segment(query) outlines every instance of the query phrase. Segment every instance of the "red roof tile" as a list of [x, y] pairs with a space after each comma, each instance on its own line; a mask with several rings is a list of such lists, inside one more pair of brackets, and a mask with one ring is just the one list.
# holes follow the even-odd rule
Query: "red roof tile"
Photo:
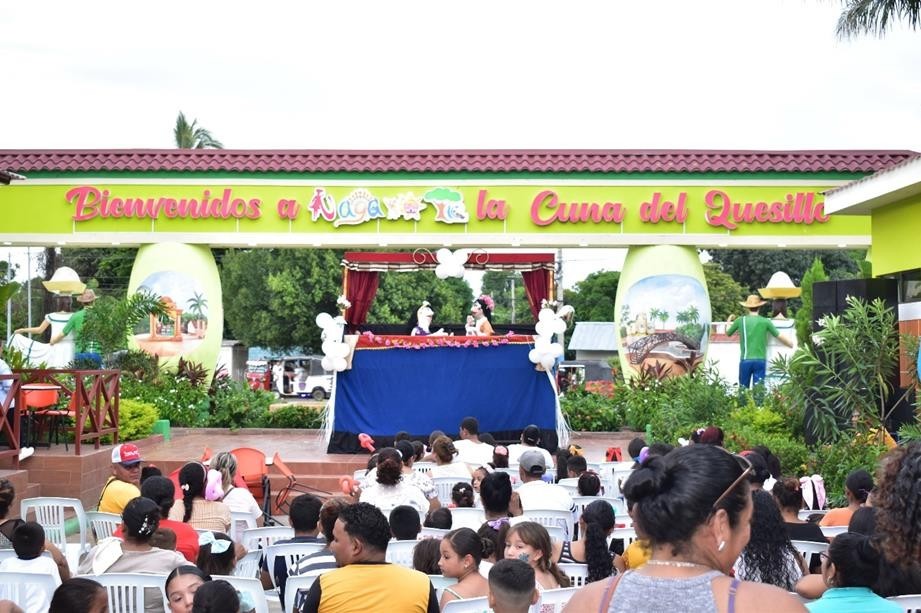
[[455, 150], [406, 151], [398, 150], [361, 151], [311, 150], [0, 150], [0, 169], [26, 174], [31, 171], [86, 172], [132, 171], [137, 172], [175, 171], [192, 172], [224, 171], [245, 173], [274, 172], [308, 173], [355, 172], [389, 173], [394, 172], [516, 172], [559, 173], [582, 172], [613, 173], [665, 172], [670, 173], [747, 172], [842, 172], [865, 173], [874, 172], [919, 155], [914, 151], [859, 150], [765, 151], [679, 150]]

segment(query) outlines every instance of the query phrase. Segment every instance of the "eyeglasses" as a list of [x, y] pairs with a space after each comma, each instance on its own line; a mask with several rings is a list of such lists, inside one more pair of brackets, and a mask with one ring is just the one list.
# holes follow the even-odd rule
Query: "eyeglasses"
[[753, 472], [753, 467], [750, 461], [743, 456], [732, 454], [727, 450], [723, 449], [723, 451], [733, 457], [743, 469], [742, 473], [738, 476], [718, 498], [713, 504], [711, 508], [711, 512], [716, 512], [718, 509], [721, 502], [744, 480]]

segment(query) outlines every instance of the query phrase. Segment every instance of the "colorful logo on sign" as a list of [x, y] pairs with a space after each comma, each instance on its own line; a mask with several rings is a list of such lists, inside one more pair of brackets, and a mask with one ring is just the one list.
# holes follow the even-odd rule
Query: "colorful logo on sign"
[[419, 197], [415, 196], [414, 192], [402, 193], [392, 198], [384, 198], [384, 202], [387, 209], [387, 220], [397, 220], [401, 219], [417, 221], [421, 221], [421, 211], [426, 208], [427, 204]]
[[469, 214], [466, 209], [463, 196], [460, 192], [449, 188], [440, 187], [428, 191], [423, 196], [423, 201], [432, 204], [436, 210], [436, 214], [435, 221], [452, 224], [453, 223], [467, 223], [469, 220]]
[[354, 190], [337, 205], [337, 217], [333, 224], [336, 228], [342, 225], [358, 225], [374, 219], [385, 217], [379, 200], [366, 189], [360, 188]]

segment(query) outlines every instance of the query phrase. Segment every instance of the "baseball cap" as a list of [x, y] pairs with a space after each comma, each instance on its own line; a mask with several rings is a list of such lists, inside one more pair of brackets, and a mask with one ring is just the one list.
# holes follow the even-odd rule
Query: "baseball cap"
[[117, 445], [112, 451], [111, 458], [113, 464], [136, 464], [141, 462], [140, 452], [137, 446], [129, 443]]
[[538, 451], [527, 451], [520, 456], [519, 465], [528, 474], [536, 476], [543, 475], [546, 470], [546, 464], [542, 453]]
[[535, 425], [529, 425], [523, 430], [523, 434], [522, 436], [525, 443], [529, 445], [537, 445], [540, 440], [540, 429]]

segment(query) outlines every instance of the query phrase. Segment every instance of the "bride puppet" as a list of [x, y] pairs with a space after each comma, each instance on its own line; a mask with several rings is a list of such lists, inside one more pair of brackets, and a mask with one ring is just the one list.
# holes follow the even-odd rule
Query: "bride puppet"
[[430, 328], [433, 319], [434, 313], [428, 301], [424, 301], [416, 312], [416, 323], [411, 332], [411, 336], [426, 336], [430, 335], [437, 336], [442, 336], [446, 334], [443, 328], [433, 332]]
[[68, 267], [61, 267], [56, 270], [50, 280], [43, 282], [44, 286], [55, 295], [54, 300], [55, 312], [47, 314], [39, 325], [34, 327], [16, 329], [8, 344], [22, 353], [30, 365], [35, 366], [42, 364], [49, 368], [62, 368], [72, 362], [74, 357], [73, 336], [69, 335], [53, 345], [28, 338], [24, 334], [43, 334], [50, 325], [52, 338], [61, 333], [72, 316], [71, 307], [72, 295], [82, 293], [85, 287], [74, 270]]
[[467, 325], [467, 335], [486, 336], [490, 336], [495, 333], [491, 325], [491, 316], [493, 311], [494, 305], [493, 299], [488, 295], [484, 294], [475, 300], [471, 309], [471, 314], [474, 319], [473, 325]]

